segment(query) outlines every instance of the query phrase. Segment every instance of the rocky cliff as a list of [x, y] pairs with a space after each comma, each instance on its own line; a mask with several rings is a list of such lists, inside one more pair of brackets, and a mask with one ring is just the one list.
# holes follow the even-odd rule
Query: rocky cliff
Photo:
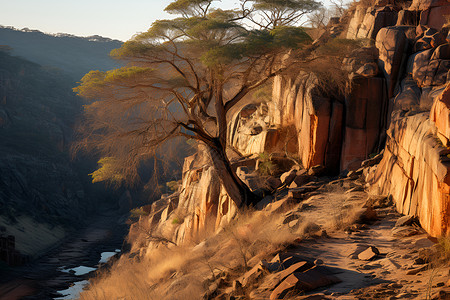
[[[388, 1], [362, 2], [352, 7], [330, 31], [340, 38], [365, 39], [366, 46], [352, 52], [343, 63], [349, 74], [349, 93], [325, 93], [315, 75], [305, 73], [277, 76], [273, 82], [272, 99], [245, 106], [231, 117], [228, 130], [230, 143], [236, 151], [245, 157], [234, 161], [238, 175], [246, 181], [254, 191], [261, 191], [261, 184], [256, 187], [252, 172], [264, 163], [259, 153], [299, 162], [295, 176], [301, 175], [300, 169], [318, 171], [327, 174], [342, 174], [359, 169], [363, 161], [384, 150], [381, 163], [366, 169], [364, 173], [372, 193], [391, 195], [399, 212], [418, 216], [422, 226], [434, 237], [449, 233], [449, 157], [449, 92], [446, 88], [450, 63], [450, 48], [445, 13], [450, 11], [450, 3], [446, 1], [415, 1], [410, 2]], [[152, 220], [161, 231], [168, 222], [173, 228], [167, 238], [178, 243], [201, 236], [206, 232], [219, 230], [226, 220], [230, 220], [236, 212], [233, 202], [229, 200], [204, 152], [204, 150], [185, 160], [179, 200], [169, 200], [157, 211], [151, 210]], [[286, 182], [282, 177], [279, 182], [268, 180], [263, 184], [267, 191], [275, 189]]]
[[[305, 169], [321, 164], [330, 172], [360, 169], [361, 162], [385, 148], [383, 160], [378, 167], [373, 167], [367, 178], [373, 192], [392, 195], [400, 212], [418, 216], [423, 227], [434, 236], [448, 234], [448, 147], [448, 94], [444, 91], [447, 84], [450, 64], [450, 46], [445, 15], [450, 11], [450, 4], [446, 1], [377, 1], [370, 5], [366, 2], [353, 6], [341, 20], [340, 27], [347, 18], [348, 26], [340, 35], [350, 39], [367, 39], [367, 46], [352, 53], [344, 62], [349, 72], [351, 91], [341, 97], [331, 97], [321, 92], [317, 82], [310, 74], [301, 74], [294, 77], [279, 76], [274, 80], [272, 100], [269, 104], [267, 128], [275, 128], [279, 131], [293, 129], [297, 140], [290, 152], [297, 155]], [[261, 138], [265, 142], [258, 147], [242, 147], [240, 143], [233, 142], [237, 148], [248, 154], [274, 149], [267, 142], [267, 138]], [[247, 138], [247, 145], [259, 138], [254, 134]], [[233, 140], [245, 140], [245, 132], [241, 129], [239, 137]], [[279, 138], [278, 143], [287, 143]]]
[[[271, 98], [247, 102], [229, 118], [228, 134], [230, 147], [228, 154], [237, 175], [262, 199], [251, 212], [238, 210], [226, 193], [211, 162], [215, 158], [200, 144], [197, 153], [185, 159], [182, 178], [177, 192], [143, 208], [146, 213], [130, 228], [131, 254], [123, 257], [109, 277], [86, 293], [86, 299], [94, 299], [99, 291], [114, 289], [119, 278], [128, 276], [127, 258], [139, 255], [142, 263], [131, 263], [152, 285], [146, 281], [141, 288], [170, 299], [186, 295], [206, 299], [234, 297], [245, 299], [286, 299], [301, 294], [298, 299], [365, 299], [384, 298], [447, 299], [450, 295], [449, 283], [434, 283], [434, 274], [438, 274], [443, 257], [449, 258], [435, 242], [450, 233], [450, 26], [445, 15], [450, 14], [450, 2], [428, 0], [400, 1], [379, 0], [357, 2], [337, 21], [330, 22], [329, 30], [314, 43], [331, 38], [357, 39], [365, 45], [350, 53], [342, 63], [348, 77], [346, 89], [330, 92], [315, 74], [304, 72], [273, 78]], [[311, 290], [339, 282], [343, 282], [318, 294], [302, 296]], [[426, 283], [413, 279], [415, 275], [431, 279]], [[447, 267], [437, 277], [448, 279]], [[127, 288], [132, 295], [138, 286], [134, 283]], [[121, 287], [110, 295], [125, 295]], [[320, 272], [335, 275], [341, 279], [329, 278]], [[440, 245], [448, 245], [448, 239], [443, 238]], [[339, 266], [339, 270], [329, 270], [330, 265]], [[375, 245], [385, 248], [380, 252]], [[398, 213], [409, 215], [400, 218]]]

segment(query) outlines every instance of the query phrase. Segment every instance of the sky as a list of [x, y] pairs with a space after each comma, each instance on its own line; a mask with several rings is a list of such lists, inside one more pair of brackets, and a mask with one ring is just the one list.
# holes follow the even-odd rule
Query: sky
[[[7, 26], [12, 26], [18, 29], [27, 28], [41, 31], [47, 33], [66, 33], [81, 36], [97, 35], [125, 41], [131, 38], [134, 34], [146, 31], [155, 20], [174, 17], [162, 11], [173, 0], [49, 0], [0, 0], [0, 25]], [[223, 5], [231, 6], [239, 0], [222, 0]]]

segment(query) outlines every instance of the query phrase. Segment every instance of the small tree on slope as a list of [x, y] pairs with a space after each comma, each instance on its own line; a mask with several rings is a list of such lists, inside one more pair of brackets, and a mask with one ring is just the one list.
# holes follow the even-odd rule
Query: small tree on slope
[[227, 138], [227, 113], [241, 101], [248, 93], [262, 85], [275, 76], [314, 59], [310, 38], [303, 28], [294, 26], [301, 16], [319, 8], [320, 4], [312, 0], [249, 0], [241, 2], [238, 8], [226, 10], [215, 8], [212, 0], [176, 0], [166, 7], [166, 12], [181, 15], [176, 19], [155, 21], [148, 31], [137, 35], [112, 52], [112, 56], [128, 63], [126, 67], [105, 72], [92, 71], [83, 77], [79, 86], [74, 89], [78, 94], [91, 101], [85, 106], [84, 119], [80, 127], [82, 137], [77, 146], [98, 151], [104, 158], [103, 163], [108, 172], [97, 171], [102, 180], [136, 180], [139, 163], [156, 154], [158, 149], [171, 139], [180, 136], [201, 141], [210, 149], [214, 157], [213, 163], [227, 192], [238, 207], [252, 204], [258, 199], [233, 171], [226, 154]]

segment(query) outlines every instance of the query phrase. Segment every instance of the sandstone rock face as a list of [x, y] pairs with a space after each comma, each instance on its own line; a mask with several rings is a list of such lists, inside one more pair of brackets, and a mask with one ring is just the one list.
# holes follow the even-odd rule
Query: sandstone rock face
[[419, 87], [437, 86], [447, 83], [447, 75], [450, 68], [450, 44], [447, 43], [434, 48], [417, 53], [414, 58], [412, 74], [413, 78], [417, 83]]
[[297, 133], [297, 140], [298, 148], [296, 152], [300, 157], [305, 168], [309, 168], [316, 165], [324, 165], [331, 169], [339, 169], [338, 164], [340, 155], [341, 139], [341, 129], [343, 117], [343, 104], [338, 100], [327, 97], [323, 97], [319, 92], [317, 86], [317, 80], [310, 75], [306, 74], [301, 74], [296, 79], [279, 76], [274, 79], [273, 100], [269, 108], [269, 115], [271, 118], [271, 123], [283, 127], [287, 127], [292, 126]]
[[235, 214], [237, 209], [233, 201], [229, 198], [220, 182], [218, 175], [215, 169], [211, 166], [210, 157], [206, 149], [202, 149], [201, 151], [185, 159], [185, 163], [183, 169], [183, 180], [179, 199], [178, 208], [189, 214], [184, 220], [183, 228], [178, 230], [174, 239], [179, 243], [186, 242], [203, 234], [214, 231], [218, 228], [226, 224]]
[[[375, 96], [375, 81], [383, 79], [370, 77], [371, 83], [363, 83], [359, 92], [357, 87], [346, 99], [346, 123], [341, 160], [341, 169], [351, 169], [358, 165], [358, 160], [369, 154], [370, 147], [384, 139], [383, 128], [389, 127], [383, 158], [378, 166], [371, 167], [365, 174], [372, 185], [372, 192], [392, 196], [399, 212], [417, 217], [425, 230], [435, 237], [449, 233], [449, 201], [448, 170], [450, 163], [448, 146], [450, 135], [449, 90], [444, 86], [449, 82], [450, 56], [450, 47], [448, 43], [448, 28], [443, 28], [445, 16], [450, 13], [450, 2], [443, 0], [414, 0], [409, 8], [405, 7], [401, 10], [387, 3], [376, 2], [373, 7], [365, 9], [357, 6], [351, 18], [346, 38], [372, 37], [373, 32], [377, 32], [375, 45], [379, 53], [378, 66], [386, 81], [384, 100], [379, 100], [384, 96], [379, 92]], [[385, 25], [377, 29], [376, 12], [391, 13], [391, 18], [396, 13], [396, 26], [386, 25], [391, 21], [378, 21]], [[374, 104], [372, 108], [365, 110], [363, 106], [371, 101], [356, 100], [371, 97]], [[368, 115], [373, 118], [371, 130], [367, 122]], [[356, 76], [353, 81], [358, 82], [362, 76]], [[364, 95], [369, 88], [374, 89]], [[378, 90], [384, 89], [380, 84]], [[430, 114], [425, 112], [431, 110]]]
[[[447, 31], [441, 29], [440, 19], [432, 20], [428, 17], [446, 9], [450, 2], [444, 1], [413, 1], [410, 8], [401, 10], [394, 1], [379, 1], [371, 8], [356, 6], [347, 31], [347, 38], [367, 38], [375, 40], [375, 44], [355, 51], [345, 62], [352, 84], [352, 92], [341, 99], [331, 97], [320, 92], [317, 78], [310, 74], [302, 73], [295, 76], [278, 76], [274, 78], [271, 103], [248, 104], [232, 117], [229, 124], [229, 141], [237, 151], [244, 155], [266, 152], [270, 153], [285, 152], [299, 156], [305, 169], [311, 169], [316, 166], [324, 166], [326, 171], [357, 170], [369, 155], [380, 151], [387, 138], [384, 155], [378, 167], [374, 166], [365, 173], [372, 184], [372, 190], [382, 194], [391, 194], [399, 212], [417, 216], [421, 224], [430, 234], [439, 235], [447, 232], [449, 211], [447, 207], [449, 189], [447, 175], [449, 161], [446, 148], [437, 141], [437, 136], [446, 147], [450, 138], [449, 100], [448, 91], [442, 92], [447, 81], [450, 64], [450, 45], [445, 39]], [[186, 159], [183, 174], [183, 181], [178, 208], [190, 212], [175, 232], [177, 241], [189, 240], [202, 232], [218, 229], [229, 221], [236, 212], [236, 208], [220, 185], [216, 172], [207, 164], [207, 155], [197, 155]], [[304, 191], [297, 189], [309, 179], [293, 170], [282, 176], [281, 181], [273, 178], [266, 182], [274, 188], [282, 183], [290, 185], [292, 197], [300, 197]], [[245, 164], [240, 164], [239, 174], [255, 190], [259, 180], [252, 177]], [[167, 208], [160, 218], [170, 220], [171, 209]], [[431, 121], [426, 111], [431, 108]], [[256, 161], [250, 168], [259, 166]]]
[[444, 146], [449, 146], [450, 134], [450, 85], [447, 85], [446, 89], [443, 92], [436, 100], [433, 105], [430, 114], [430, 118], [432, 122], [434, 122], [437, 129], [437, 135], [440, 140]]
[[376, 7], [370, 7], [366, 9], [362, 7], [357, 7], [355, 13], [350, 22], [348, 31], [347, 32], [347, 38], [353, 39], [356, 38], [362, 38], [375, 39], [379, 30], [384, 27], [396, 25], [397, 21], [397, 10], [394, 6], [386, 5], [388, 6]]
[[352, 18], [351, 18], [347, 32], [347, 36], [346, 37], [350, 39], [353, 39], [357, 37], [359, 28], [364, 19], [364, 17], [366, 13], [367, 8], [359, 6], [357, 6]]
[[380, 30], [376, 38], [376, 46], [379, 51], [379, 67], [383, 72], [387, 80], [388, 86], [388, 93], [390, 99], [393, 96], [395, 87], [399, 77], [402, 64], [406, 57], [405, 53], [408, 46], [408, 42], [405, 31], [415, 28], [408, 26], [396, 26], [394, 27], [385, 27]]
[[252, 104], [246, 106], [234, 115], [228, 126], [228, 134], [229, 140], [232, 146], [244, 155], [254, 154], [266, 152], [282, 152], [287, 151], [292, 153], [296, 153], [297, 141], [295, 137], [295, 130], [291, 127], [282, 127], [270, 125], [267, 110], [267, 104], [263, 103], [258, 105]]
[[430, 120], [427, 113], [422, 113], [413, 116], [402, 118], [392, 123], [388, 133], [388, 139], [383, 158], [375, 172], [370, 174], [367, 179], [372, 185], [372, 191], [384, 194], [391, 194], [396, 204], [397, 210], [404, 214], [417, 216], [423, 228], [433, 236], [446, 235], [450, 230], [449, 211], [450, 199], [449, 194], [450, 190], [449, 179], [450, 162], [447, 156], [450, 151], [439, 143], [433, 133], [435, 129], [433, 124]]
[[[196, 154], [185, 158], [182, 182], [178, 192], [164, 197], [143, 209], [148, 212], [150, 216], [140, 219], [129, 231], [139, 233], [139, 227], [145, 228], [155, 236], [157, 242], [147, 248], [147, 253], [151, 252], [153, 246], [157, 247], [159, 242], [172, 242], [178, 245], [199, 241], [207, 235], [216, 232], [221, 229], [231, 221], [237, 213], [237, 206], [228, 195], [220, 181], [217, 171], [212, 165], [210, 151], [204, 146], [200, 145]], [[238, 175], [245, 180], [247, 175], [257, 176], [249, 173], [255, 168], [255, 159], [245, 159], [231, 165]], [[250, 188], [264, 184], [269, 185], [274, 184], [275, 188], [281, 184], [280, 179], [269, 176], [267, 182], [262, 182], [264, 178], [258, 177], [253, 178], [254, 182], [248, 182]]]
[[386, 113], [388, 103], [385, 93], [385, 80], [382, 78], [368, 78], [366, 79], [358, 79], [354, 81], [354, 88], [350, 94], [346, 99], [346, 109], [345, 134], [342, 148], [341, 165], [341, 170], [347, 169], [352, 170], [359, 168], [361, 162], [367, 158], [369, 154], [373, 153], [377, 147], [379, 137], [382, 125], [383, 117]]

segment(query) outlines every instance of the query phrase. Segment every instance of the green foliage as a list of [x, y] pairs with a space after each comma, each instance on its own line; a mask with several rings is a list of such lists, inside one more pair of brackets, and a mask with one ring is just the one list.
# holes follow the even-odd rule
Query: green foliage
[[271, 161], [270, 156], [269, 154], [264, 152], [259, 154], [259, 165], [258, 172], [262, 175], [268, 176], [269, 175], [274, 175], [276, 171], [277, 168], [275, 164]]
[[272, 42], [273, 46], [277, 46], [282, 47], [296, 49], [303, 46], [307, 43], [312, 42], [311, 37], [306, 33], [304, 29], [300, 27], [286, 26], [280, 26], [275, 28], [270, 32], [273, 37], [273, 41]]
[[318, 2], [310, 0], [253, 0], [255, 8], [263, 10], [284, 10], [288, 9], [293, 10], [304, 10], [311, 11], [320, 8], [321, 4]]
[[168, 5], [165, 9], [166, 12], [174, 14], [194, 14], [199, 11], [197, 10], [202, 8], [202, 6], [206, 6], [210, 4], [213, 0], [176, 0]]
[[149, 68], [132, 66], [130, 67], [124, 67], [112, 70], [106, 72], [95, 70], [97, 71], [91, 71], [84, 76], [81, 80], [80, 85], [72, 89], [80, 96], [87, 99], [96, 99], [100, 97], [103, 92], [102, 88], [103, 89], [108, 88], [113, 84], [119, 84], [124, 81], [138, 81], [143, 78], [150, 78], [153, 73], [153, 69]]
[[148, 213], [144, 211], [143, 207], [137, 207], [139, 208], [135, 208], [130, 211], [130, 218], [133, 219], [137, 219], [142, 216], [146, 216], [150, 215]]
[[170, 181], [166, 183], [166, 185], [169, 189], [172, 192], [176, 192], [178, 190], [179, 186], [179, 185], [178, 181]]
[[182, 223], [182, 219], [178, 218], [179, 217], [174, 217], [172, 220], [172, 224], [181, 224]]
[[104, 157], [99, 160], [98, 163], [101, 166], [97, 170], [89, 174], [92, 178], [92, 183], [100, 182], [104, 181], [108, 181], [114, 184], [118, 185], [126, 178], [121, 174], [119, 173], [119, 169], [117, 165], [117, 161], [112, 157]]

